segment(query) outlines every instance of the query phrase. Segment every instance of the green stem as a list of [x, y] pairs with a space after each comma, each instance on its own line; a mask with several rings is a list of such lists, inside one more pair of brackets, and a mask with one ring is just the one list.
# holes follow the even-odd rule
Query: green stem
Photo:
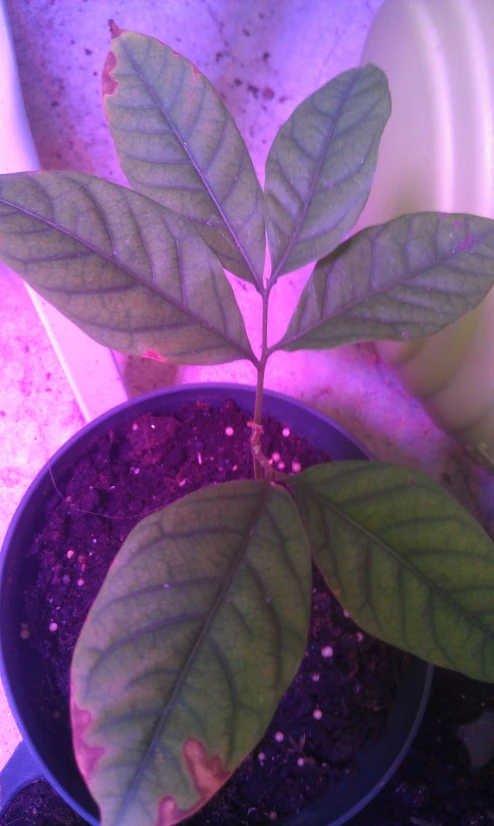
[[257, 368], [257, 380], [252, 434], [251, 435], [251, 445], [253, 453], [254, 471], [254, 475], [255, 479], [263, 479], [263, 470], [261, 461], [257, 458], [257, 454], [259, 454], [263, 397], [265, 369], [268, 357], [267, 337], [268, 327], [268, 311], [269, 295], [271, 290], [268, 284], [266, 291], [262, 297], [262, 332], [261, 355]]
[[266, 364], [265, 360], [261, 360], [258, 369], [255, 403], [254, 414], [253, 420], [255, 424], [260, 425], [262, 416], [263, 392], [264, 388], [264, 377]]

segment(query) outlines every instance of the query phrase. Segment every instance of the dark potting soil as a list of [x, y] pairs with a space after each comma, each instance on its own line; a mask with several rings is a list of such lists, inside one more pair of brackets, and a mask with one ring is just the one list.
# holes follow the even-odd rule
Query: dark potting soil
[[[94, 442], [74, 469], [70, 481], [54, 493], [47, 510], [45, 526], [36, 539], [30, 555], [30, 584], [26, 589], [21, 636], [44, 661], [42, 684], [33, 682], [32, 701], [49, 722], [46, 735], [68, 732], [68, 677], [71, 656], [80, 628], [113, 558], [129, 531], [144, 514], [206, 484], [253, 476], [245, 416], [231, 401], [218, 410], [205, 405], [188, 405], [173, 415], [155, 417], [148, 414]], [[266, 735], [213, 803], [189, 821], [190, 826], [265, 823], [286, 812], [296, 810], [355, 770], [355, 756], [365, 741], [378, 733], [389, 705], [402, 655], [360, 632], [332, 597], [315, 570], [311, 630], [306, 656]], [[283, 424], [265, 418], [262, 447], [277, 468], [290, 472], [329, 458], [283, 428]], [[20, 822], [30, 826], [84, 823], [79, 820], [48, 819], [27, 820], [28, 805]], [[2, 826], [19, 821], [8, 811], [2, 819]], [[412, 822], [408, 819], [382, 822], [387, 824]]]
[[19, 793], [13, 800], [4, 815], [0, 820], [1, 826], [87, 826], [87, 822], [80, 817], [75, 811], [71, 809], [46, 780], [40, 780], [30, 784]]

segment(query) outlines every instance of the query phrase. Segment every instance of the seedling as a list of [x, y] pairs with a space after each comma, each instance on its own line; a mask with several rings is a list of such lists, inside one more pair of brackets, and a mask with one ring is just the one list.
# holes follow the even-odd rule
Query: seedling
[[[326, 349], [371, 339], [411, 340], [434, 334], [479, 304], [494, 283], [494, 221], [468, 214], [409, 214], [346, 238], [367, 200], [376, 164], [379, 141], [391, 109], [385, 74], [372, 65], [343, 72], [301, 103], [278, 133], [268, 154], [263, 192], [242, 138], [214, 88], [190, 62], [155, 39], [122, 30], [112, 23], [112, 44], [103, 74], [104, 103], [122, 168], [135, 191], [77, 172], [24, 173], [0, 176], [0, 244], [2, 258], [33, 287], [96, 340], [117, 350], [183, 364], [213, 364], [248, 359], [258, 372], [251, 440], [256, 478], [200, 489], [141, 521], [125, 541], [97, 597], [76, 646], [72, 668], [72, 720], [76, 759], [101, 810], [102, 826], [146, 826], [177, 823], [199, 809], [218, 790], [262, 736], [304, 653], [309, 623], [312, 558], [345, 609], [369, 633], [429, 661], [483, 680], [494, 680], [494, 547], [484, 531], [440, 486], [419, 471], [372, 461], [332, 462], [291, 475], [274, 470], [262, 453], [260, 438], [264, 374], [270, 355], [280, 350]], [[282, 289], [284, 275], [312, 261], [317, 261], [281, 340], [268, 347], [268, 306], [273, 289]], [[225, 268], [259, 293], [262, 303], [260, 353], [254, 353]], [[264, 275], [266, 234], [272, 263], [271, 273]]]

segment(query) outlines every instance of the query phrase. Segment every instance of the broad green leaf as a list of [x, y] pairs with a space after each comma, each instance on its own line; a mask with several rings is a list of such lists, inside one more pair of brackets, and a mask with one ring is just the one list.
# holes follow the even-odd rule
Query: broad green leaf
[[352, 69], [339, 75], [301, 103], [278, 133], [270, 150], [266, 166], [265, 194], [267, 231], [273, 270], [273, 279], [320, 258], [333, 250], [355, 223], [367, 200], [376, 166], [379, 141], [391, 110], [387, 81], [384, 72], [369, 64], [366, 68]]
[[477, 306], [494, 284], [494, 220], [465, 214], [419, 213], [400, 217], [387, 223], [362, 230], [317, 264], [306, 285], [284, 336], [274, 349], [294, 350], [305, 349], [327, 349], [358, 341], [387, 339], [405, 341], [434, 334]]
[[91, 176], [72, 172], [15, 173], [0, 176], [0, 259], [18, 273], [38, 292], [98, 342], [122, 352], [183, 364], [215, 364], [241, 359], [255, 359], [248, 341], [243, 320], [230, 285], [217, 259], [187, 220], [139, 194]]
[[494, 681], [494, 545], [470, 515], [437, 484], [422, 473], [399, 466], [374, 462], [350, 461], [319, 465], [293, 477], [290, 482], [308, 535], [315, 561], [331, 588], [356, 622], [369, 633], [435, 664], [460, 671], [476, 679]]
[[122, 30], [112, 23], [112, 43], [103, 74], [103, 96], [110, 129], [123, 170], [134, 189], [189, 218], [227, 270], [254, 284], [261, 292], [265, 255], [265, 229], [262, 191], [246, 146], [227, 109], [209, 81], [186, 59], [154, 38]]
[[75, 750], [81, 770], [102, 812], [102, 826], [153, 826], [159, 822], [171, 826], [198, 810], [218, 789], [261, 738], [283, 694], [295, 674], [305, 651], [309, 624], [312, 574], [308, 543], [293, 500], [284, 489], [262, 481], [238, 481], [205, 488], [144, 519], [130, 534], [116, 559], [91, 610], [76, 647], [72, 667], [72, 714]]

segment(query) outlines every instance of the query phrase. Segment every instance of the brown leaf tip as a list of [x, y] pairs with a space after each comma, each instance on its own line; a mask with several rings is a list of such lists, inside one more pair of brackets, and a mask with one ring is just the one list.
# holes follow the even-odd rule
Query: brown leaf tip
[[112, 18], [109, 21], [109, 26], [112, 40], [115, 39], [122, 34], [125, 30], [120, 28], [115, 22]]
[[194, 738], [189, 738], [184, 744], [182, 752], [188, 771], [192, 778], [195, 789], [199, 797], [197, 803], [187, 810], [178, 808], [176, 800], [170, 796], [166, 796], [160, 801], [158, 818], [154, 826], [174, 826], [187, 817], [191, 816], [201, 809], [204, 804], [222, 787], [232, 774], [224, 768], [220, 757], [216, 756], [210, 757], [204, 745]]

